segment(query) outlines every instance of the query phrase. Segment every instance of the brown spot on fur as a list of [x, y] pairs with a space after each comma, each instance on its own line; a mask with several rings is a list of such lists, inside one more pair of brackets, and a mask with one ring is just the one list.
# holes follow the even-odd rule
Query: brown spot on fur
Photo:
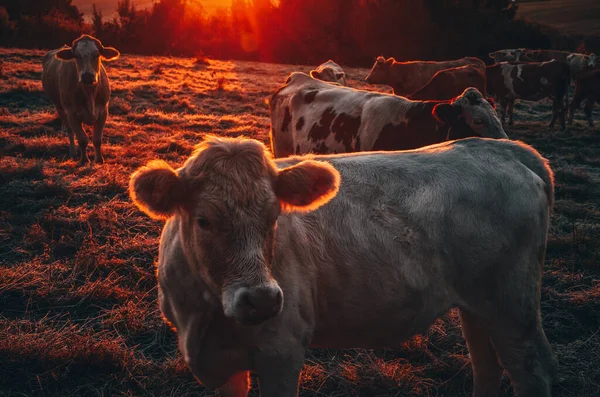
[[335, 118], [336, 114], [333, 109], [333, 107], [329, 107], [324, 110], [318, 123], [314, 123], [308, 135], [310, 139], [314, 141], [324, 140], [329, 136], [331, 129], [331, 125]]
[[312, 103], [315, 99], [318, 92], [317, 90], [313, 90], [306, 93], [304, 98], [306, 103]]
[[298, 120], [296, 124], [296, 130], [298, 131], [302, 129], [305, 121], [303, 116], [301, 116]]
[[289, 106], [286, 106], [285, 108], [285, 112], [283, 120], [282, 128], [282, 132], [287, 132], [292, 118], [290, 113]]

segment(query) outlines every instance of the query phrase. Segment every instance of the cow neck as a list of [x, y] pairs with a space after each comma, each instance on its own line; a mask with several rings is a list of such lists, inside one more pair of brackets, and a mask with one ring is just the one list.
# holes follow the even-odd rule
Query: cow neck
[[96, 84], [91, 86], [87, 86], [79, 82], [80, 89], [83, 94], [85, 102], [85, 108], [89, 115], [95, 118], [95, 106], [96, 94], [99, 86], [99, 82]]

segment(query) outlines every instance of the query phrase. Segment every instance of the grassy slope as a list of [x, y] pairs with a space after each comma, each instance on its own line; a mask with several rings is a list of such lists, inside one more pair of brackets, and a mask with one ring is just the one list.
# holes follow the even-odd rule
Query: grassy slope
[[[0, 395], [120, 395], [193, 396], [212, 395], [195, 382], [177, 352], [176, 335], [161, 321], [156, 302], [155, 262], [160, 225], [134, 209], [126, 194], [129, 173], [149, 160], [161, 158], [176, 166], [182, 163], [207, 131], [229, 136], [247, 135], [268, 143], [269, 116], [266, 100], [293, 70], [308, 71], [307, 67], [240, 62], [210, 61], [208, 65], [196, 65], [192, 59], [125, 57], [108, 66], [114, 92], [104, 142], [106, 165], [79, 168], [67, 156], [67, 141], [50, 104], [40, 90], [41, 52], [0, 49], [4, 65], [0, 96]], [[546, 261], [542, 307], [546, 332], [559, 356], [564, 383], [556, 387], [554, 397], [600, 395], [600, 336], [600, 266], [598, 260], [600, 236], [600, 134], [584, 127], [579, 113], [575, 126], [564, 134], [546, 129], [551, 109], [548, 103], [518, 105], [515, 126], [508, 135], [531, 143], [550, 159], [557, 175], [557, 201]], [[471, 394], [471, 372], [456, 313], [452, 311], [423, 335], [389, 350], [311, 350], [302, 377], [301, 396], [378, 396], [382, 395], [463, 396]], [[366, 70], [348, 69], [350, 86], [362, 87]], [[502, 386], [508, 396], [513, 395], [506, 377]]]
[[546, 1], [519, 3], [518, 16], [534, 22], [552, 27], [563, 33], [567, 34], [600, 35], [600, 2], [597, 0], [550, 0]]

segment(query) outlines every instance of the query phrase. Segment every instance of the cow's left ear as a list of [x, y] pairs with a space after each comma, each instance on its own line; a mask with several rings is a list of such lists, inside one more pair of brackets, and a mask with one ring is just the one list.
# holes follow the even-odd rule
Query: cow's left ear
[[442, 103], [436, 105], [432, 111], [432, 115], [441, 123], [447, 123], [451, 125], [458, 121], [462, 114], [462, 108], [456, 105], [452, 105], [448, 103]]
[[339, 80], [345, 77], [345, 72], [336, 72], [335, 75], [335, 79], [338, 80]]
[[320, 79], [321, 77], [318, 71], [314, 70], [311, 70], [310, 73], [309, 73], [312, 78], [316, 79]]
[[74, 55], [71, 47], [65, 47], [58, 51], [55, 55], [56, 58], [63, 61], [69, 61], [73, 59]]
[[103, 60], [108, 62], [113, 61], [119, 58], [120, 54], [120, 52], [114, 48], [112, 47], [103, 47], [102, 52], [102, 54]]
[[330, 164], [325, 162], [309, 160], [305, 160], [293, 166], [279, 170], [274, 186], [274, 191], [280, 202], [283, 212], [290, 212], [297, 211], [306, 212], [314, 210], [330, 201], [338, 193], [340, 182], [340, 173]]

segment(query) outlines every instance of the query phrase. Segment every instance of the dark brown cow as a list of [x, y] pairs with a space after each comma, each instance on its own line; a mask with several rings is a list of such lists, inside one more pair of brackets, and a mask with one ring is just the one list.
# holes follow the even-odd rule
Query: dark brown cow
[[577, 77], [574, 96], [569, 108], [569, 125], [572, 124], [575, 111], [580, 108], [582, 102], [585, 98], [586, 102], [584, 110], [585, 116], [589, 126], [593, 127], [592, 111], [595, 102], [600, 102], [600, 69], [597, 68], [581, 72]]
[[538, 101], [544, 98], [553, 98], [553, 113], [549, 126], [553, 127], [558, 116], [561, 126], [561, 130], [565, 130], [565, 111], [568, 100], [568, 87], [570, 83], [570, 71], [569, 66], [565, 61], [553, 61], [538, 63], [514, 63], [504, 62], [486, 67], [487, 87], [488, 95], [493, 95], [500, 103], [501, 118], [503, 125], [508, 111], [508, 124], [512, 126], [513, 118], [514, 99], [519, 99], [531, 101]]
[[467, 57], [455, 60], [445, 61], [424, 61], [396, 62], [394, 58], [386, 59], [380, 55], [376, 60], [369, 74], [365, 79], [368, 84], [383, 84], [391, 86], [395, 94], [405, 96], [413, 93], [426, 85], [430, 80], [438, 71], [446, 69], [468, 65], [474, 65], [484, 70], [485, 66], [484, 62], [477, 58]]
[[397, 150], [412, 149], [440, 142], [474, 136], [493, 138], [507, 138], [495, 110], [476, 89], [470, 88], [453, 101], [412, 101], [403, 97], [354, 89], [330, 84], [314, 79], [303, 73], [296, 72], [291, 75], [285, 85], [276, 92], [271, 99], [271, 139], [273, 152], [277, 158], [295, 154], [316, 153], [324, 154], [379, 150]]
[[425, 86], [409, 96], [410, 99], [417, 100], [448, 100], [456, 97], [462, 94], [464, 90], [470, 87], [474, 87], [485, 96], [486, 94], [486, 80], [485, 71], [478, 66], [470, 65], [455, 68], [447, 69], [437, 72]]

